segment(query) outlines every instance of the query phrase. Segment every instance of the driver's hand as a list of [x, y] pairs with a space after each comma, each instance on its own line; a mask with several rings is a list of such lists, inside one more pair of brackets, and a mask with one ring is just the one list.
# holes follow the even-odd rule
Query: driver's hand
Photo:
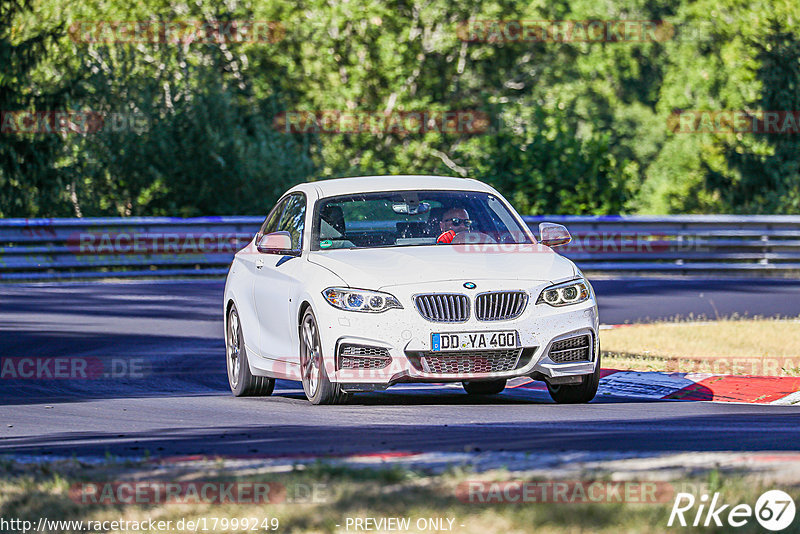
[[451, 243], [456, 235], [456, 233], [452, 230], [448, 230], [439, 235], [437, 239], [437, 243]]

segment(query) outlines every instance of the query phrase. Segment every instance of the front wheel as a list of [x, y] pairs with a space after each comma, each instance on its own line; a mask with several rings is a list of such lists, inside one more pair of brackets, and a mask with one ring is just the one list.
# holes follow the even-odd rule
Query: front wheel
[[235, 397], [248, 396], [268, 396], [272, 394], [275, 384], [274, 378], [254, 376], [250, 371], [243, 334], [236, 306], [232, 305], [228, 315], [226, 334], [226, 349], [227, 373], [230, 387]]
[[307, 398], [314, 405], [327, 404], [336, 404], [343, 403], [346, 399], [347, 395], [338, 384], [331, 383], [326, 372], [322, 353], [318, 327], [314, 314], [309, 307], [303, 316], [300, 326], [300, 362], [302, 385]]
[[500, 380], [478, 381], [464, 381], [462, 384], [466, 392], [471, 395], [492, 395], [501, 393], [505, 389], [507, 381], [506, 379], [498, 379]]
[[550, 396], [556, 403], [563, 404], [572, 404], [587, 403], [594, 398], [598, 390], [600, 373], [600, 363], [598, 354], [598, 360], [594, 372], [583, 376], [583, 380], [580, 384], [570, 385], [551, 385], [548, 381], [547, 386]]

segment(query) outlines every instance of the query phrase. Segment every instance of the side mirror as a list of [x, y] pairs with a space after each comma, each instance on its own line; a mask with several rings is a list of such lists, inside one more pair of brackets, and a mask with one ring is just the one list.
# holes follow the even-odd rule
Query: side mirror
[[263, 235], [258, 241], [257, 246], [258, 251], [267, 254], [290, 255], [298, 255], [299, 251], [292, 250], [292, 240], [289, 232], [283, 231], [279, 231]]
[[542, 244], [551, 247], [565, 245], [571, 241], [571, 235], [565, 226], [559, 224], [544, 222], [539, 224], [540, 242]]

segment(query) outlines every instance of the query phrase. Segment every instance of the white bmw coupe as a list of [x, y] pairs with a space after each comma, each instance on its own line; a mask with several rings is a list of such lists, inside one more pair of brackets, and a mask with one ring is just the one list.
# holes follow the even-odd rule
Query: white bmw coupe
[[494, 188], [472, 179], [426, 176], [383, 176], [336, 179], [301, 184], [289, 190], [276, 204], [251, 242], [234, 256], [223, 293], [228, 382], [235, 396], [271, 395], [277, 378], [301, 381], [307, 398], [316, 405], [343, 402], [350, 393], [385, 389], [392, 384], [414, 382], [461, 382], [468, 394], [497, 394], [504, 390], [508, 378], [529, 377], [546, 382], [551, 397], [558, 403], [585, 403], [595, 398], [600, 368], [597, 307], [593, 288], [574, 264], [551, 249], [572, 239], [564, 226], [542, 222], [538, 241], [508, 202]]

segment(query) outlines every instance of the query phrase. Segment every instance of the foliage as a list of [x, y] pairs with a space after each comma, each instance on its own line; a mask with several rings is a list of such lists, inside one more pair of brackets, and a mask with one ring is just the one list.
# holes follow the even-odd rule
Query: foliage
[[[326, 2], [322, 0], [234, 0], [230, 2], [155, 0], [137, 2], [67, 3], [62, 0], [3, 0], [0, 4], [0, 111], [90, 111], [104, 117], [101, 128], [79, 133], [0, 132], [0, 216], [43, 216], [263, 214], [284, 189], [297, 182], [360, 174], [443, 174], [476, 177], [496, 185], [523, 213], [800, 213], [800, 154], [796, 135], [705, 133], [689, 134], [671, 129], [673, 114], [691, 110], [800, 110], [800, 7], [790, 0], [654, 0], [563, 0], [551, 2], [432, 0]], [[283, 112], [336, 110], [377, 113], [479, 111], [489, 118], [485, 131], [331, 133], [315, 130], [296, 132], [280, 128]], [[583, 42], [464, 40], [464, 22], [493, 20], [663, 21], [658, 38]], [[96, 28], [104, 21], [186, 22], [277, 21], [272, 38], [230, 42], [115, 39], [120, 34], [82, 32], [82, 21]]]
[[[31, 216], [67, 214], [67, 200], [70, 184], [66, 176], [58, 167], [62, 149], [62, 140], [54, 136], [7, 135], [0, 132], [0, 216], [13, 214]], [[32, 79], [32, 72], [44, 61], [54, 41], [61, 33], [61, 27], [49, 25], [35, 32], [19, 35], [13, 21], [31, 8], [28, 0], [3, 0], [0, 4], [0, 63], [2, 67], [0, 74], [0, 109], [4, 120], [8, 120], [7, 112], [34, 108], [47, 110], [62, 107], [69, 95], [69, 88], [65, 85], [55, 87], [36, 83]]]

